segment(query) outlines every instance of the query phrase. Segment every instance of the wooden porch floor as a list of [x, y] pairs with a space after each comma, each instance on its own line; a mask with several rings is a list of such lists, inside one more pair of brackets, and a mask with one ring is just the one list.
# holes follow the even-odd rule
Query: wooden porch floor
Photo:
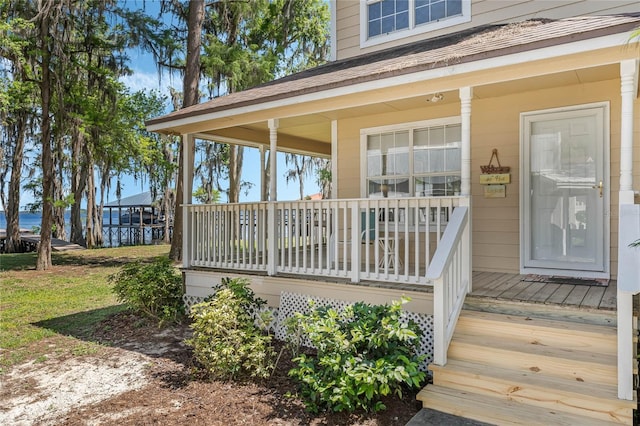
[[538, 282], [523, 281], [524, 275], [515, 274], [473, 271], [473, 290], [470, 296], [476, 298], [492, 299], [502, 301], [513, 301], [527, 303], [533, 303], [611, 311], [616, 309], [617, 297], [617, 284], [616, 280], [610, 280], [608, 286], [575, 285]]

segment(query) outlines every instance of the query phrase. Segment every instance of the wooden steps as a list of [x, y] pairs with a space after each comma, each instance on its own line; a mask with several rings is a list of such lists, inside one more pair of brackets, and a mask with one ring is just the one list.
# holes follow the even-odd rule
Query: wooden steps
[[636, 406], [636, 401], [625, 401], [617, 399], [617, 349], [615, 328], [599, 325], [589, 325], [571, 322], [464, 310], [461, 315], [448, 352], [448, 364], [443, 367], [431, 365], [434, 385], [428, 385], [417, 395], [424, 407], [493, 424], [560, 425], [586, 425], [633, 424], [633, 410]]

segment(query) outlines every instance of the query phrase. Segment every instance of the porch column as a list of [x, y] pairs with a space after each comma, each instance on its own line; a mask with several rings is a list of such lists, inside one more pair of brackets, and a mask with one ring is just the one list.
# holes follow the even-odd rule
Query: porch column
[[268, 119], [268, 125], [270, 132], [270, 164], [269, 168], [270, 182], [270, 189], [267, 221], [267, 273], [271, 276], [276, 275], [277, 271], [276, 263], [278, 254], [277, 247], [278, 245], [276, 208], [277, 194], [277, 131], [279, 123], [278, 119]]
[[[633, 59], [620, 62], [621, 90], [621, 126], [619, 212], [623, 205], [634, 204], [633, 177], [633, 136], [634, 102], [637, 95], [638, 85], [638, 60]], [[628, 283], [618, 282], [617, 301], [617, 329], [618, 351], [618, 399], [633, 400], [633, 367], [634, 363], [633, 334], [633, 292], [620, 290], [621, 287], [626, 288], [632, 287]], [[619, 216], [618, 246], [621, 250], [621, 244], [628, 245], [625, 241], [625, 231]], [[618, 276], [621, 277], [619, 261]]]
[[468, 206], [468, 223], [465, 229], [464, 240], [462, 257], [464, 264], [463, 271], [463, 275], [467, 282], [467, 294], [472, 292], [472, 220], [471, 197], [471, 150], [470, 146], [471, 142], [471, 102], [473, 95], [473, 87], [462, 87], [458, 90], [461, 103], [461, 187], [460, 196], [465, 197], [460, 200], [461, 205]]
[[270, 169], [269, 173], [270, 177], [270, 201], [277, 201], [277, 131], [279, 124], [279, 119], [268, 119], [268, 125], [270, 133]]
[[192, 190], [194, 170], [194, 148], [195, 142], [193, 134], [182, 134], [183, 152], [183, 196], [181, 209], [183, 209], [182, 220], [182, 260], [184, 268], [188, 268], [192, 257], [191, 248], [191, 241], [192, 235], [190, 227], [191, 225], [191, 219], [186, 206], [192, 203]]
[[331, 125], [331, 199], [338, 199], [338, 187], [337, 183], [338, 173], [338, 120], [332, 120]]
[[265, 166], [265, 158], [266, 158], [264, 145], [260, 145], [259, 149], [260, 157], [260, 176], [261, 196], [260, 201], [267, 201], [267, 176]]
[[473, 87], [463, 87], [459, 89], [459, 95], [461, 102], [461, 196], [471, 196], [471, 156], [470, 152], [471, 134], [471, 101], [473, 94]]

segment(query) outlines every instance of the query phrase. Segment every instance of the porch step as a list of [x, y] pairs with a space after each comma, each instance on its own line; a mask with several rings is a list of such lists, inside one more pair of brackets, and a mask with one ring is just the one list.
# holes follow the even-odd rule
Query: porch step
[[570, 380], [579, 380], [596, 384], [608, 384], [615, 385], [617, 378], [616, 356], [585, 352], [551, 346], [545, 346], [490, 336], [456, 333], [449, 347], [449, 359], [461, 359], [486, 365], [501, 367], [519, 371], [540, 372], [547, 375], [554, 375]]
[[557, 411], [543, 409], [503, 398], [498, 404], [495, 397], [460, 391], [437, 385], [428, 385], [418, 395], [418, 399], [422, 401], [424, 406], [458, 416], [497, 425], [560, 426], [611, 426], [622, 424], [616, 421], [604, 421], [584, 416]]
[[435, 382], [442, 386], [463, 391], [471, 390], [476, 394], [501, 398], [534, 406], [577, 415], [583, 415], [585, 411], [589, 412], [591, 417], [605, 421], [613, 419], [631, 419], [633, 406], [629, 402], [617, 399], [617, 387], [613, 385], [593, 384], [576, 380], [572, 381], [552, 376], [546, 376], [533, 372], [515, 371], [497, 367], [491, 367], [464, 361], [452, 360], [444, 367], [432, 366]]
[[499, 424], [582, 425], [599, 424], [632, 424], [635, 401], [622, 401], [617, 398], [617, 349], [615, 328], [611, 327], [531, 317], [526, 315], [500, 314], [464, 310], [461, 315], [448, 351], [448, 364], [443, 367], [432, 365], [434, 385], [427, 386], [417, 395], [424, 407], [481, 421]]
[[[527, 342], [532, 345], [551, 346], [561, 346], [565, 349], [579, 350], [603, 354], [617, 355], [617, 340], [616, 329], [612, 327], [577, 323], [570, 323], [554, 320], [550, 320], [527, 316], [509, 315], [497, 315], [484, 312], [466, 310], [461, 313], [455, 331], [465, 334], [476, 334], [479, 328], [483, 335], [500, 337], [521, 342]], [[567, 340], [566, 335], [569, 330], [573, 339]]]

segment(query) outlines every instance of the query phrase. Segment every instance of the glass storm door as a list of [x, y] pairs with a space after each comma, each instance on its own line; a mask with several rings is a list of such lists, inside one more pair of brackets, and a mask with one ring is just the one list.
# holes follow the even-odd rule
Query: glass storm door
[[605, 234], [604, 211], [606, 198], [604, 132], [605, 107], [593, 107], [569, 111], [523, 114], [524, 153], [523, 196], [524, 223], [521, 230], [523, 238], [523, 268], [555, 269], [564, 270], [571, 276], [571, 271], [605, 271]]

